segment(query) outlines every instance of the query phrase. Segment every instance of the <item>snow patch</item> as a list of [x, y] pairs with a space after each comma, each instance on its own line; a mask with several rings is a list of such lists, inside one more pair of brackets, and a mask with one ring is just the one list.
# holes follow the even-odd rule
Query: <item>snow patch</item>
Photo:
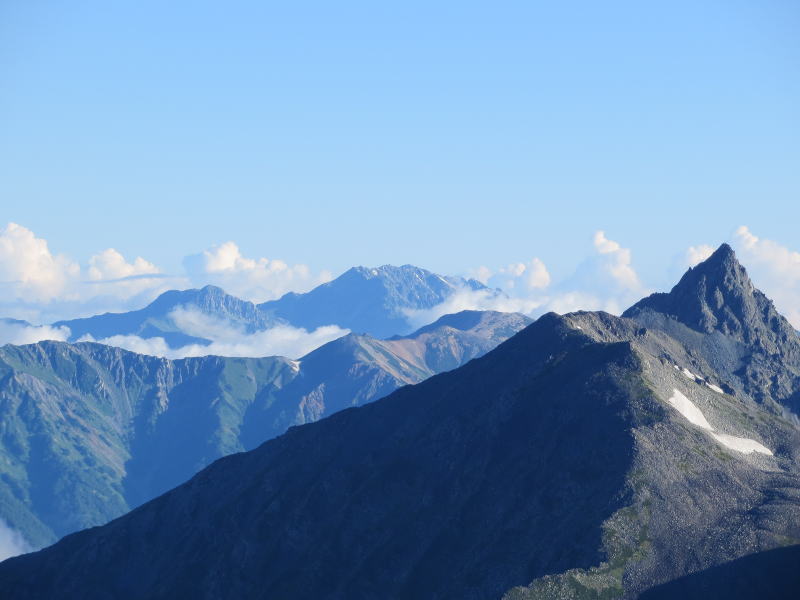
[[746, 438], [742, 438], [723, 434], [712, 433], [711, 435], [719, 442], [729, 448], [745, 454], [749, 454], [753, 452], [756, 452], [771, 456], [774, 454], [769, 449], [754, 440]]
[[[755, 452], [771, 456], [774, 455], [770, 450], [755, 440], [723, 434], [715, 433], [714, 430], [708, 422], [700, 409], [690, 400], [677, 389], [673, 389], [673, 394], [667, 401], [689, 421], [693, 424], [709, 432], [713, 438], [726, 447], [744, 454], [749, 454]], [[721, 389], [719, 393], [723, 393]]]
[[685, 368], [681, 368], [683, 369], [681, 371], [684, 376], [693, 381], [697, 380], [697, 376], [692, 373], [692, 372]]
[[725, 394], [724, 390], [720, 388], [720, 387], [710, 383], [706, 382], [707, 387], [708, 387], [712, 390], [720, 394]]
[[677, 411], [693, 424], [706, 430], [713, 431], [713, 429], [704, 416], [700, 409], [677, 389], [673, 389], [673, 394], [668, 401]]

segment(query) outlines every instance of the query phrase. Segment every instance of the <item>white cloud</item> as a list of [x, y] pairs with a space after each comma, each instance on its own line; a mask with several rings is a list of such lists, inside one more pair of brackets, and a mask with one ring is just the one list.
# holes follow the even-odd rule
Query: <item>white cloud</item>
[[180, 307], [170, 312], [170, 318], [185, 334], [213, 341], [210, 345], [192, 344], [177, 348], [170, 348], [162, 337], [144, 338], [132, 335], [119, 335], [99, 340], [86, 336], [80, 341], [91, 341], [124, 348], [138, 353], [175, 359], [188, 357], [209, 355], [247, 357], [282, 356], [298, 358], [328, 342], [346, 335], [350, 331], [334, 325], [320, 327], [312, 331], [286, 325], [282, 325], [247, 334], [241, 326], [206, 314], [193, 307]]
[[141, 257], [137, 257], [132, 263], [128, 263], [125, 259], [123, 255], [113, 248], [109, 248], [91, 257], [89, 261], [88, 276], [90, 280], [95, 281], [128, 278], [134, 276], [150, 274], [157, 274], [161, 272], [159, 268]]
[[20, 533], [9, 527], [7, 523], [2, 519], [0, 519], [0, 561], [28, 552], [32, 550]]
[[578, 310], [603, 310], [617, 315], [649, 292], [642, 283], [632, 264], [631, 251], [605, 236], [604, 231], [597, 231], [593, 238], [595, 253], [582, 262], [571, 276], [555, 285], [551, 285], [552, 276], [543, 262], [537, 257], [527, 263], [514, 263], [494, 271], [484, 266], [474, 270], [472, 276], [488, 285], [500, 288], [509, 294], [499, 294], [485, 290], [461, 290], [438, 305], [427, 310], [405, 312], [407, 318], [412, 327], [419, 327], [435, 320], [445, 314], [466, 310], [495, 310], [505, 312], [519, 312], [532, 316], [537, 316], [551, 310], [561, 314]]
[[485, 266], [478, 267], [470, 273], [471, 277], [490, 287], [503, 289], [504, 291], [511, 292], [515, 290], [527, 291], [546, 288], [551, 283], [551, 276], [544, 263], [540, 258], [534, 258], [527, 263], [519, 262], [509, 264], [494, 271]]
[[639, 291], [642, 287], [637, 274], [633, 268], [630, 250], [622, 247], [615, 241], [607, 239], [603, 230], [596, 232], [594, 238], [595, 249], [602, 258], [601, 265], [601, 270], [608, 274], [620, 289], [634, 290]]
[[704, 244], [696, 246], [692, 246], [688, 248], [685, 254], [685, 266], [693, 267], [710, 257], [714, 250], [712, 246]]
[[66, 341], [70, 334], [70, 330], [66, 327], [34, 326], [22, 323], [13, 323], [0, 321], [0, 345], [10, 344], [19, 345], [36, 343], [45, 340], [49, 340]]
[[185, 289], [194, 285], [200, 287], [210, 283], [218, 285], [233, 295], [258, 302], [279, 297], [290, 291], [303, 292], [331, 279], [330, 272], [313, 273], [305, 264], [291, 265], [281, 260], [261, 258], [256, 259], [244, 257], [235, 243], [227, 242], [186, 258], [184, 262], [186, 273], [166, 274], [155, 264], [140, 256], [129, 260], [115, 248], [108, 248], [95, 254], [83, 265], [63, 255], [52, 253], [46, 240], [38, 237], [30, 229], [10, 222], [0, 233], [0, 317], [12, 317], [43, 323], [107, 312], [120, 312], [141, 308], [168, 289]]
[[484, 285], [488, 285], [489, 280], [493, 274], [492, 270], [485, 266], [480, 266], [472, 271], [469, 275], [469, 277], [478, 281], [484, 284]]
[[1, 292], [7, 297], [31, 301], [47, 302], [62, 295], [70, 282], [79, 276], [80, 270], [78, 264], [61, 255], [53, 255], [50, 251], [46, 240], [34, 236], [33, 232], [15, 223], [9, 223], [0, 233], [0, 278]]
[[52, 253], [46, 240], [39, 238], [30, 230], [15, 223], [9, 223], [0, 233], [0, 308], [2, 315], [39, 321], [56, 320], [116, 309], [138, 308], [174, 283], [161, 276], [156, 266], [140, 257], [129, 263], [118, 251], [110, 248], [91, 257], [86, 268], [65, 256]]
[[748, 271], [756, 286], [775, 302], [776, 308], [786, 316], [795, 328], [800, 328], [800, 252], [794, 251], [771, 240], [756, 237], [746, 226], [740, 226], [733, 235], [732, 243], [739, 259]]
[[525, 277], [529, 289], [539, 289], [546, 288], [551, 283], [551, 276], [543, 262], [539, 258], [534, 258], [527, 268], [527, 274]]
[[257, 303], [277, 298], [290, 291], [303, 292], [332, 279], [331, 273], [324, 271], [314, 275], [305, 264], [290, 265], [281, 260], [264, 258], [253, 259], [243, 256], [238, 246], [232, 240], [205, 250], [199, 254], [189, 256], [184, 259], [184, 265], [189, 275], [198, 285], [212, 283], [221, 287], [229, 293]]
[[505, 294], [497, 294], [492, 290], [473, 290], [464, 288], [457, 291], [442, 302], [428, 309], [417, 310], [405, 309], [404, 314], [410, 326], [416, 329], [433, 322], [442, 316], [466, 310], [492, 310], [502, 312], [519, 312], [525, 314], [531, 314], [543, 304], [542, 300], [520, 297], [511, 297]]

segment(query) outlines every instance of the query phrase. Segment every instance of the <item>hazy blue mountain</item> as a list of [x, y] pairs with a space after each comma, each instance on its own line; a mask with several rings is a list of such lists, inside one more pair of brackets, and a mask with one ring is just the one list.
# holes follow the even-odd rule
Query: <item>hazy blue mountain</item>
[[0, 348], [0, 517], [36, 547], [52, 542], [67, 533], [107, 521], [185, 481], [203, 467], [221, 456], [255, 447], [294, 425], [313, 421], [341, 409], [375, 400], [407, 383], [414, 383], [483, 354], [531, 322], [520, 314], [468, 313], [450, 316], [416, 334], [390, 341], [352, 335], [329, 343], [297, 362], [280, 357], [254, 358], [202, 357], [171, 361], [98, 344], [49, 342]]
[[[777, 337], [750, 336], [750, 355], [761, 356], [782, 333], [767, 311], [755, 316], [744, 308], [760, 302], [749, 280], [733, 282], [718, 270], [741, 271], [726, 258], [697, 267], [707, 281], [725, 281], [721, 302], [707, 306], [714, 319], [710, 330], [670, 312], [657, 312], [670, 301], [620, 318], [600, 312], [544, 316], [484, 356], [371, 403], [286, 432], [253, 450], [218, 460], [184, 484], [104, 526], [73, 534], [48, 549], [0, 563], [0, 587], [16, 598], [308, 598], [354, 600], [373, 598], [481, 599], [486, 598], [633, 598], [654, 586], [746, 556], [800, 542], [800, 430], [789, 414], [792, 384], [747, 392], [760, 375], [738, 351], [740, 338], [750, 335], [723, 325], [729, 314], [752, 332], [772, 331]], [[775, 362], [776, 377], [790, 381], [794, 367]], [[707, 297], [701, 283], [691, 298]]]
[[0, 318], [0, 324], [8, 325], [23, 326], [28, 327], [32, 325], [27, 321], [18, 319], [10, 318]]
[[377, 268], [354, 267], [335, 279], [304, 294], [288, 293], [280, 299], [263, 303], [258, 306], [268, 314], [287, 321], [296, 326], [313, 329], [323, 325], [335, 324], [357, 333], [362, 333], [381, 338], [410, 332], [412, 328], [407, 321], [405, 311], [429, 309], [439, 304], [459, 290], [489, 290], [477, 280], [442, 276], [412, 265], [397, 266], [385, 265]]
[[207, 316], [226, 321], [249, 333], [266, 328], [275, 321], [265, 316], [253, 303], [239, 299], [226, 293], [220, 288], [211, 285], [198, 289], [165, 292], [143, 309], [122, 313], [107, 313], [90, 317], [56, 322], [53, 326], [67, 326], [71, 332], [70, 341], [76, 341], [88, 334], [97, 340], [118, 335], [135, 335], [143, 338], [162, 337], [170, 347], [175, 348], [189, 344], [208, 344], [211, 340], [185, 333], [172, 316], [174, 310], [182, 308], [192, 308]]
[[[177, 320], [173, 311], [183, 308], [192, 309], [207, 317], [233, 326], [246, 333], [263, 330], [278, 324], [286, 324], [311, 330], [327, 325], [336, 325], [354, 332], [380, 338], [411, 333], [412, 329], [404, 311], [428, 309], [439, 304], [459, 290], [476, 290], [489, 289], [475, 280], [437, 275], [426, 270], [409, 265], [397, 267], [387, 265], [374, 269], [360, 267], [352, 268], [334, 280], [303, 294], [290, 293], [277, 300], [257, 305], [232, 296], [215, 286], [179, 291], [167, 291], [143, 309], [121, 313], [108, 313], [85, 318], [60, 321], [52, 325], [70, 327], [70, 341], [77, 341], [89, 334], [96, 341], [118, 335], [134, 335], [144, 338], [162, 337], [172, 349], [189, 344], [209, 344], [211, 340]], [[491, 294], [500, 294], [499, 290], [491, 290]]]

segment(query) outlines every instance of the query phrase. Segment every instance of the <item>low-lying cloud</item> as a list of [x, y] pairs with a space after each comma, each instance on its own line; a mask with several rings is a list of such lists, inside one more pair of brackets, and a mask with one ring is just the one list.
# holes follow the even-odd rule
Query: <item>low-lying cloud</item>
[[0, 561], [28, 552], [32, 550], [20, 533], [10, 527], [5, 520], [0, 519]]
[[37, 326], [33, 326], [26, 323], [19, 323], [4, 321], [0, 320], [0, 346], [7, 344], [21, 345], [26, 344], [31, 344], [46, 340], [66, 341], [70, 334], [69, 328], [65, 327]]
[[605, 235], [605, 231], [596, 231], [593, 240], [595, 253], [581, 262], [572, 274], [560, 282], [552, 283], [552, 276], [542, 260], [536, 257], [527, 262], [514, 263], [496, 270], [483, 266], [472, 271], [471, 275], [485, 284], [502, 289], [503, 293], [492, 290], [460, 290], [432, 309], [405, 312], [409, 323], [416, 328], [447, 314], [463, 310], [494, 310], [504, 312], [519, 312], [533, 317], [552, 311], [562, 314], [577, 310], [603, 310], [617, 315], [651, 291], [643, 284], [633, 266], [631, 251]]
[[241, 325], [203, 313], [195, 307], [178, 307], [168, 316], [182, 332], [190, 336], [211, 340], [210, 344], [190, 344], [172, 349], [162, 337], [143, 338], [135, 335], [118, 335], [97, 340], [87, 335], [80, 341], [91, 341], [123, 348], [137, 353], [174, 359], [211, 355], [237, 357], [283, 356], [296, 359], [333, 340], [348, 334], [349, 330], [333, 325], [320, 327], [312, 331], [287, 325], [276, 325], [265, 330], [248, 332]]

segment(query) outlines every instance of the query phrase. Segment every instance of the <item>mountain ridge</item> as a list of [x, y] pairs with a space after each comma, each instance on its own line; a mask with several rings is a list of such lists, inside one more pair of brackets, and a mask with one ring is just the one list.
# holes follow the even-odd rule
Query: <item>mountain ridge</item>
[[278, 299], [258, 304], [238, 298], [213, 285], [184, 290], [168, 290], [141, 309], [125, 312], [100, 314], [82, 318], [62, 320], [52, 323], [52, 327], [69, 327], [68, 341], [102, 340], [116, 336], [138, 336], [146, 339], [160, 337], [173, 349], [192, 344], [208, 345], [213, 342], [201, 332], [189, 330], [175, 319], [175, 311], [182, 309], [197, 311], [204, 316], [250, 334], [279, 325], [298, 327], [311, 331], [323, 326], [334, 325], [380, 338], [413, 333], [408, 317], [409, 311], [430, 309], [461, 289], [491, 291], [476, 280], [435, 274], [425, 269], [406, 264], [401, 266], [353, 267], [335, 279], [304, 293], [290, 292]]
[[332, 281], [321, 285], [305, 294], [288, 293], [279, 299], [263, 303], [258, 306], [268, 314], [309, 330], [333, 323], [357, 333], [366, 333], [374, 337], [383, 338], [398, 334], [403, 335], [412, 331], [405, 311], [429, 309], [440, 303], [460, 289], [475, 290], [490, 290], [477, 280], [438, 275], [422, 268], [411, 265], [396, 266], [384, 265], [378, 268], [353, 267]]
[[69, 327], [71, 334], [67, 341], [75, 342], [90, 335], [95, 341], [119, 335], [134, 335], [145, 338], [161, 337], [173, 348], [193, 344], [209, 345], [212, 340], [202, 337], [184, 333], [172, 317], [173, 311], [183, 308], [192, 307], [207, 315], [225, 320], [249, 333], [279, 324], [261, 313], [254, 303], [236, 298], [216, 286], [208, 285], [201, 288], [165, 291], [146, 306], [137, 310], [121, 313], [106, 313], [89, 317], [55, 322], [52, 327]]
[[[477, 360], [396, 391], [379, 400], [288, 431], [253, 450], [216, 461], [186, 483], [102, 527], [70, 535], [51, 548], [0, 563], [0, 584], [23, 599], [58, 592], [63, 598], [136, 597], [258, 598], [299, 596], [341, 600], [379, 597], [452, 599], [633, 598], [656, 586], [760, 552], [800, 542], [800, 427], [790, 416], [795, 365], [791, 362], [758, 363], [769, 358], [772, 322], [770, 312], [739, 312], [753, 319], [740, 322], [761, 335], [745, 339], [743, 331], [718, 319], [709, 331], [695, 329], [697, 311], [681, 316], [655, 310], [671, 304], [643, 303], [623, 318], [600, 312], [548, 313]], [[731, 265], [713, 262], [696, 267], [694, 296], [701, 307], [711, 282]], [[742, 277], [729, 290], [741, 303], [711, 307], [728, 315], [759, 300]], [[783, 384], [757, 388], [759, 369], [768, 365]]]
[[253, 448], [291, 426], [311, 422], [344, 408], [372, 401], [407, 383], [414, 383], [484, 353], [530, 321], [524, 316], [485, 312], [474, 317], [472, 330], [455, 330], [444, 325], [401, 340], [384, 341], [358, 335], [332, 341], [298, 361], [281, 357], [243, 358], [203, 357], [172, 360], [142, 355], [102, 344], [51, 342], [0, 348], [0, 516], [38, 547], [76, 529], [100, 524], [188, 479], [193, 473], [220, 456]]

